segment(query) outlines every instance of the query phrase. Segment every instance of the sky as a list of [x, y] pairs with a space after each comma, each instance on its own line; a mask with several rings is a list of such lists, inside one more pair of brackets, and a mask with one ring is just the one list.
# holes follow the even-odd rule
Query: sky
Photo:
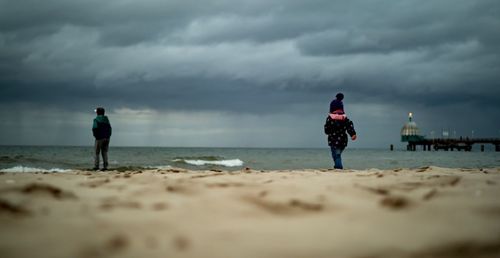
[[496, 0], [443, 0], [429, 1], [407, 0], [338, 1], [334, 0], [207, 0], [203, 1], [133, 0], [44, 0], [0, 0], [0, 145], [94, 145], [91, 130], [95, 106], [104, 107], [113, 127], [112, 146], [229, 147], [327, 147], [323, 127], [331, 101], [339, 91], [343, 93], [345, 111], [354, 124], [359, 139], [348, 145], [353, 148], [387, 148], [391, 143], [401, 147], [400, 131], [411, 111], [423, 135], [436, 138], [446, 129], [451, 136], [500, 137], [500, 2]]

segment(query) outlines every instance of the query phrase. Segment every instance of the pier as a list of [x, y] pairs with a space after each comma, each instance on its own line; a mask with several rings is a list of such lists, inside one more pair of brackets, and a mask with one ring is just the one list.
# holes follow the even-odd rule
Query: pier
[[[401, 130], [401, 142], [408, 142], [407, 149], [409, 151], [416, 151], [418, 146], [422, 146], [422, 150], [427, 151], [436, 150], [455, 151], [453, 150], [462, 151], [471, 151], [474, 144], [481, 144], [480, 150], [484, 152], [484, 144], [493, 144], [495, 147], [495, 151], [500, 152], [500, 138], [471, 138], [467, 137], [453, 138], [446, 137], [442, 138], [435, 138], [429, 139], [419, 133], [419, 129], [417, 125], [413, 120], [413, 114], [409, 112], [409, 121], [405, 124]], [[448, 133], [443, 132], [443, 136], [448, 136]], [[393, 150], [393, 146], [391, 146], [391, 150]]]
[[407, 150], [412, 151], [416, 151], [418, 146], [422, 146], [423, 151], [439, 150], [452, 151], [456, 150], [459, 151], [471, 151], [474, 144], [481, 144], [481, 151], [484, 151], [484, 144], [493, 144], [495, 147], [495, 151], [500, 152], [500, 138], [437, 138], [433, 139], [419, 138], [421, 139], [408, 140]]

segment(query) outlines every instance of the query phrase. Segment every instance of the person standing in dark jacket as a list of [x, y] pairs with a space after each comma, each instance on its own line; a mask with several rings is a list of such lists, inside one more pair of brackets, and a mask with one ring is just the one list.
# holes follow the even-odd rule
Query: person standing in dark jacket
[[112, 133], [112, 129], [108, 117], [104, 115], [105, 111], [103, 107], [98, 107], [95, 111], [97, 115], [93, 122], [93, 128], [92, 126], [93, 135], [95, 138], [95, 159], [94, 170], [98, 170], [100, 162], [99, 158], [101, 152], [103, 159], [103, 166], [102, 171], [107, 170], [108, 166], [108, 153], [110, 138]]
[[350, 135], [352, 140], [356, 140], [357, 137], [352, 121], [348, 119], [343, 110], [343, 105], [341, 101], [334, 103], [333, 100], [330, 106], [330, 113], [326, 120], [324, 127], [324, 131], [328, 136], [328, 144], [330, 147], [335, 169], [343, 169], [341, 155], [343, 151], [347, 146], [348, 140], [346, 132]]

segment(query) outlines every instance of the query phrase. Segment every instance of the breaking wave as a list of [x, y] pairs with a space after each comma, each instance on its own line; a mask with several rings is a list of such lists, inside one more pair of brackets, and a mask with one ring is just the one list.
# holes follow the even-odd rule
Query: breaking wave
[[37, 168], [31, 167], [19, 166], [15, 166], [15, 167], [3, 169], [0, 169], [0, 172], [68, 172], [72, 170], [66, 169], [55, 168], [47, 169]]
[[233, 167], [242, 166], [244, 162], [243, 161], [239, 159], [221, 160], [213, 160], [193, 159], [174, 159], [173, 162], [183, 163], [191, 165], [199, 166], [212, 165], [222, 166], [229, 167]]

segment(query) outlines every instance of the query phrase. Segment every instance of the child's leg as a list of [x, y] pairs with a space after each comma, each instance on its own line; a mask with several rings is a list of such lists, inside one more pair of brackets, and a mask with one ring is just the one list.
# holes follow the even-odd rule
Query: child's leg
[[338, 169], [343, 169], [343, 166], [341, 156], [342, 150], [340, 149], [336, 149], [335, 158], [336, 156], [335, 161], [335, 168]]
[[331, 146], [331, 152], [334, 163], [334, 168], [337, 169], [343, 169], [341, 157], [341, 154], [343, 150], [335, 147], [333, 146]]

